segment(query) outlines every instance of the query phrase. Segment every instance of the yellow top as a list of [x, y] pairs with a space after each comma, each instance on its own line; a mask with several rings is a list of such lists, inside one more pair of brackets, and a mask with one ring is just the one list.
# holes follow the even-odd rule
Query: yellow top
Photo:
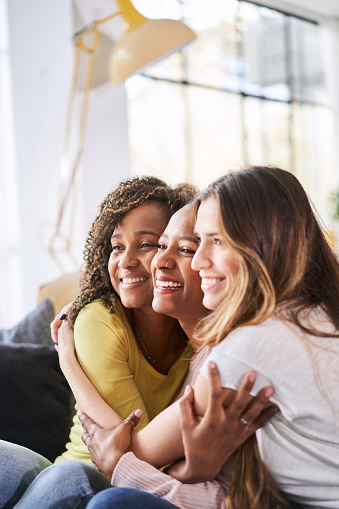
[[[74, 330], [75, 342], [78, 359], [87, 376], [106, 402], [124, 419], [132, 412], [138, 408], [142, 409], [143, 413], [138, 428], [142, 428], [176, 398], [185, 379], [189, 366], [191, 348], [188, 346], [166, 375], [157, 372], [144, 358], [138, 347], [132, 330], [119, 300], [117, 299], [114, 315], [110, 313], [98, 299], [83, 308], [76, 319]], [[90, 454], [81, 439], [83, 429], [77, 416], [75, 414], [70, 434], [70, 440], [66, 445], [66, 451], [54, 461], [57, 462], [66, 459], [75, 459], [90, 462]]]

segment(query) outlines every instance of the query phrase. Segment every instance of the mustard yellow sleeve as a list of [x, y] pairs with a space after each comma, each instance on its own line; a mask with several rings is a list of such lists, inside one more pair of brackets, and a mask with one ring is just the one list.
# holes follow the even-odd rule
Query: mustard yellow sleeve
[[124, 419], [132, 412], [138, 408], [142, 408], [143, 414], [139, 425], [142, 429], [149, 421], [145, 405], [135, 384], [133, 375], [131, 371], [131, 366], [135, 365], [135, 348], [133, 348], [134, 338], [130, 329], [123, 323], [122, 310], [119, 304], [116, 313], [112, 315], [98, 300], [83, 308], [76, 319], [74, 330], [75, 344], [79, 362], [90, 380], [106, 402]]

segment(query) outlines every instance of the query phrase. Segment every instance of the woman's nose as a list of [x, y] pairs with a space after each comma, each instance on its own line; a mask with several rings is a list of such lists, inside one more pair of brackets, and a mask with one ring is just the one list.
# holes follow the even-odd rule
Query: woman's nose
[[158, 252], [155, 256], [154, 262], [155, 266], [158, 270], [161, 269], [169, 269], [174, 268], [175, 264], [170, 252], [167, 249], [162, 252]]
[[124, 269], [128, 269], [130, 267], [136, 267], [139, 263], [139, 261], [137, 257], [134, 252], [134, 251], [126, 249], [123, 253], [120, 258], [119, 263], [120, 268]]
[[211, 264], [206, 248], [204, 248], [200, 243], [200, 245], [194, 255], [191, 264], [192, 269], [198, 271], [211, 265]]

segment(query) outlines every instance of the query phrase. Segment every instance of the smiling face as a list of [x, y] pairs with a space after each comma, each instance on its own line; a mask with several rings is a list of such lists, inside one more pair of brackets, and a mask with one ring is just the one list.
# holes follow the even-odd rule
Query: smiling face
[[168, 207], [164, 204], [155, 202], [147, 202], [127, 212], [118, 226], [114, 230], [111, 238], [112, 250], [109, 260], [108, 269], [113, 288], [120, 297], [123, 305], [128, 308], [138, 308], [151, 305], [153, 297], [153, 286], [151, 274], [151, 263], [158, 246], [158, 239], [165, 228], [169, 217]]
[[187, 205], [173, 215], [159, 241], [159, 249], [152, 262], [152, 270], [154, 286], [154, 297], [152, 306], [155, 311], [169, 315], [183, 322], [193, 321], [195, 325], [200, 318], [206, 314], [206, 310], [202, 304], [203, 294], [201, 290], [201, 279], [198, 273], [191, 268], [191, 261], [198, 247], [198, 242], [193, 230], [190, 205]]
[[221, 230], [219, 201], [215, 198], [211, 197], [202, 202], [198, 210], [197, 219], [195, 227], [196, 233], [200, 239], [200, 244], [192, 262], [192, 268], [200, 273], [202, 280], [201, 288], [204, 293], [203, 304], [208, 309], [215, 310], [228, 293], [230, 289], [234, 284], [239, 271], [239, 256], [231, 249], [226, 245]]

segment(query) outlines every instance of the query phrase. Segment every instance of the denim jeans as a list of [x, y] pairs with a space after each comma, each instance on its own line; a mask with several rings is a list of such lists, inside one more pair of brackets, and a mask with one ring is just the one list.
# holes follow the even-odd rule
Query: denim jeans
[[99, 493], [92, 498], [87, 507], [87, 509], [174, 509], [177, 507], [165, 500], [157, 496], [140, 490], [129, 488], [110, 488]]
[[93, 465], [74, 460], [69, 460], [54, 464], [29, 449], [0, 440], [0, 508], [9, 509], [15, 506], [16, 509], [36, 509], [40, 508], [49, 509], [81, 509], [85, 507], [93, 496], [100, 491], [111, 486], [110, 481], [102, 474]]
[[41, 471], [51, 465], [50, 461], [28, 449], [21, 446], [0, 440], [0, 494], [0, 508], [11, 508], [18, 502], [29, 486]]

